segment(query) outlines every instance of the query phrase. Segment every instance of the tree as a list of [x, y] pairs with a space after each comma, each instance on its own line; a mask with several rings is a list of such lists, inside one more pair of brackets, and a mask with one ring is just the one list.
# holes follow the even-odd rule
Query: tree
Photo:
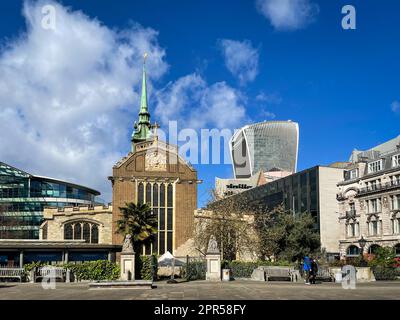
[[254, 221], [254, 214], [247, 205], [249, 203], [238, 197], [229, 197], [222, 199], [216, 197], [215, 192], [211, 191], [212, 196], [206, 208], [198, 213], [196, 217], [196, 223], [194, 239], [196, 247], [202, 251], [206, 250], [210, 237], [215, 236], [219, 246], [223, 259], [230, 261], [237, 259], [238, 254], [242, 257], [245, 255], [252, 255], [258, 252], [258, 243], [254, 233], [253, 225]]
[[121, 207], [119, 208], [122, 214], [122, 219], [117, 221], [117, 232], [125, 236], [129, 234], [132, 236], [133, 245], [137, 253], [141, 245], [151, 243], [157, 233], [158, 217], [154, 215], [151, 208], [146, 204], [139, 204], [137, 205], [131, 202], [132, 203], [126, 203], [126, 207]]
[[314, 226], [315, 222], [313, 218], [310, 214], [306, 213], [294, 216], [284, 209], [283, 204], [271, 210], [268, 210], [263, 213], [257, 215], [255, 222], [255, 227], [259, 236], [260, 242], [260, 258], [263, 259], [273, 257], [290, 261], [300, 260], [306, 254], [316, 253], [320, 248], [320, 244], [319, 235]]

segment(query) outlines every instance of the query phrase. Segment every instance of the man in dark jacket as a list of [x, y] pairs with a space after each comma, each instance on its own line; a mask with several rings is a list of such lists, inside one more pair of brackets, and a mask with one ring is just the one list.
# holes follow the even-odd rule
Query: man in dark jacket
[[316, 260], [315, 259], [311, 259], [310, 276], [310, 280], [311, 284], [315, 284], [316, 283], [316, 279], [318, 271], [318, 265]]

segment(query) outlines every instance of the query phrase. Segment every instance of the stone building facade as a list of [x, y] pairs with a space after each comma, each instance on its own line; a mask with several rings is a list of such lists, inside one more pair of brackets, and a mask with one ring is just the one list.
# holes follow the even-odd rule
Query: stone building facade
[[135, 122], [131, 141], [132, 145], [131, 152], [113, 167], [113, 175], [108, 178], [112, 181], [113, 199], [112, 241], [114, 245], [120, 245], [123, 241], [123, 236], [115, 232], [117, 221], [121, 218], [120, 207], [125, 206], [127, 202], [146, 203], [152, 208], [154, 214], [158, 216], [158, 232], [154, 242], [143, 249], [143, 254], [162, 254], [169, 250], [173, 255], [176, 250], [193, 236], [194, 211], [197, 206], [197, 171], [182, 158], [178, 154], [177, 147], [159, 140], [157, 134], [157, 125], [150, 125], [150, 115], [147, 104], [146, 77], [145, 66], [143, 71], [142, 93], [138, 124]]
[[40, 227], [40, 240], [56, 241], [69, 240], [83, 240], [87, 243], [98, 244], [112, 244], [112, 206], [106, 206], [101, 205], [97, 206], [87, 206], [56, 208], [44, 208], [44, 221]]
[[368, 151], [353, 153], [351, 159], [352, 161], [346, 169], [343, 181], [338, 184], [339, 191], [337, 197], [339, 205], [339, 219], [341, 234], [339, 243], [341, 258], [360, 255], [360, 247], [358, 241], [362, 236], [367, 241], [363, 254], [372, 254], [380, 247], [394, 247], [400, 256], [400, 137]]

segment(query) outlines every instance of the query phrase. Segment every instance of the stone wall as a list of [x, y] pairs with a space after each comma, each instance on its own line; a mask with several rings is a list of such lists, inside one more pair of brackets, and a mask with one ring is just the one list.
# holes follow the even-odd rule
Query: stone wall
[[[87, 222], [98, 225], [99, 233], [99, 244], [112, 244], [112, 206], [101, 206], [103, 205], [91, 207], [87, 206], [56, 208], [44, 208], [44, 221], [40, 228], [40, 240], [59, 241], [64, 240], [64, 225], [70, 222]], [[47, 227], [47, 237], [43, 238], [45, 231]]]

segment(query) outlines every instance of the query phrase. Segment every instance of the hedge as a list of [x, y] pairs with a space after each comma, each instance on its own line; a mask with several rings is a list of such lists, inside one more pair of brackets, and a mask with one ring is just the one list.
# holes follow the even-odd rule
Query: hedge
[[294, 264], [284, 260], [275, 262], [267, 261], [248, 262], [233, 260], [235, 261], [223, 261], [222, 267], [226, 269], [230, 269], [232, 277], [237, 278], [250, 278], [254, 270], [260, 266], [292, 266]]
[[373, 272], [376, 280], [396, 280], [399, 276], [400, 278], [400, 271], [398, 268], [381, 266], [374, 266], [376, 267], [372, 267]]
[[199, 280], [205, 280], [206, 278], [206, 263], [203, 261], [191, 261], [186, 267], [184, 270], [184, 276], [188, 281]]
[[138, 254], [135, 258], [135, 277], [136, 279], [147, 280], [153, 280], [153, 276], [155, 278], [157, 274], [157, 258], [155, 255], [147, 256], [138, 256]]
[[74, 264], [70, 263], [63, 265], [65, 268], [69, 268], [78, 281], [83, 280], [115, 280], [119, 279], [120, 275], [120, 267], [115, 263], [109, 261], [103, 260], [99, 260], [97, 261], [90, 261], [84, 262], [80, 264]]

